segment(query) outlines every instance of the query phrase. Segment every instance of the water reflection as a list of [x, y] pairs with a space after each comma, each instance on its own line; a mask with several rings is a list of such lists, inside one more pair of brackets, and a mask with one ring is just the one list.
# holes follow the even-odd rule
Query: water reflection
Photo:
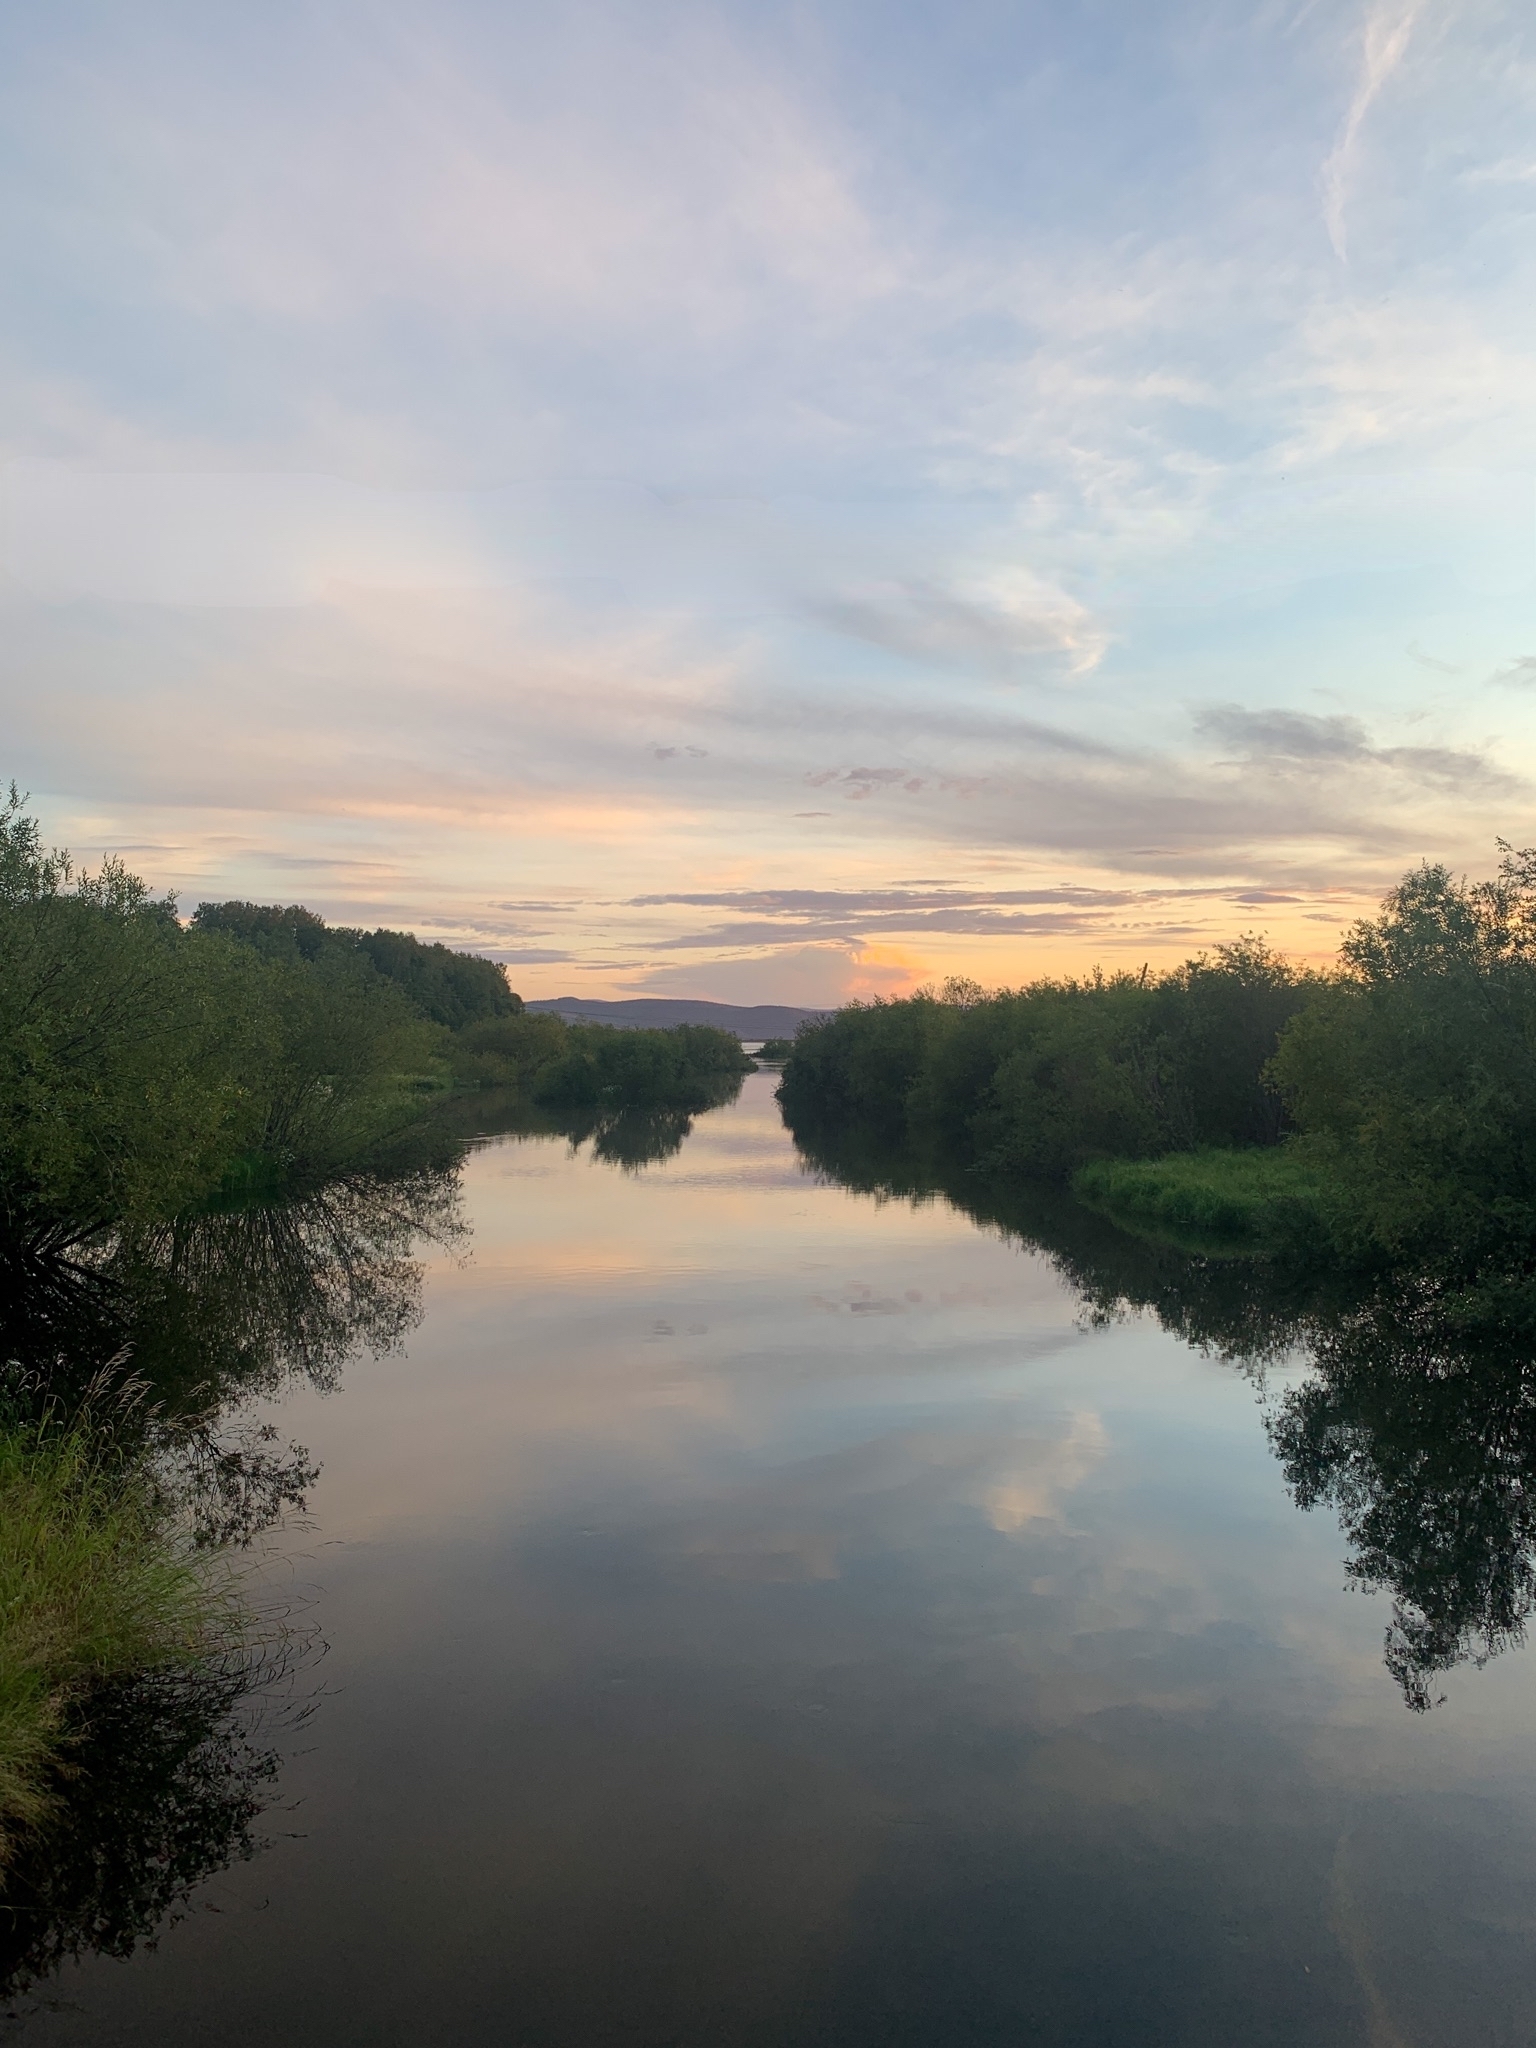
[[258, 1850], [256, 1824], [271, 1795], [280, 1759], [249, 1714], [252, 1697], [271, 1682], [243, 1663], [235, 1668], [155, 1675], [96, 1693], [70, 1760], [70, 1777], [54, 1824], [27, 1844], [7, 1867], [0, 1909], [0, 1999], [13, 1999], [73, 1960], [92, 1953], [124, 1959], [174, 1921], [199, 1883]]
[[[457, 1254], [468, 1241], [460, 1197], [463, 1160], [478, 1145], [505, 1135], [557, 1138], [629, 1173], [678, 1153], [702, 1110], [733, 1098], [741, 1084], [729, 1076], [687, 1110], [620, 1111], [600, 1107], [550, 1116], [510, 1092], [452, 1097], [400, 1141], [388, 1162], [278, 1200], [234, 1200], [152, 1230], [83, 1246], [33, 1240], [0, 1244], [0, 1363], [12, 1412], [90, 1408], [110, 1417], [125, 1446], [151, 1457], [200, 1546], [247, 1546], [305, 1506], [320, 1470], [305, 1447], [256, 1414], [294, 1384], [329, 1394], [353, 1357], [395, 1355], [422, 1318], [423, 1249]], [[282, 1631], [239, 1663], [97, 1691], [77, 1705], [79, 1730], [54, 1822], [7, 1871], [0, 1915], [0, 1995], [12, 1995], [84, 1952], [124, 1957], [173, 1915], [197, 1885], [258, 1847], [255, 1825], [276, 1779], [277, 1751], [253, 1734], [253, 1707], [270, 1696], [303, 1642]]]
[[308, 1440], [324, 1463], [316, 1525], [280, 1536], [330, 1641], [325, 1711], [282, 1769], [297, 1820], [209, 1885], [173, 1938], [122, 1967], [86, 1956], [22, 2028], [26, 2048], [200, 2048], [212, 2025], [227, 2048], [262, 2048], [277, 2012], [296, 2045], [434, 2040], [528, 2048], [889, 2048], [1266, 2043], [1285, 2048], [1524, 2039], [1536, 1951], [1522, 1909], [1536, 1876], [1535, 1707], [1505, 1658], [1438, 1716], [1406, 1716], [1381, 1670], [1379, 1614], [1340, 1593], [1333, 1514], [1298, 1515], [1229, 1345], [1279, 1421], [1289, 1394], [1322, 1382], [1287, 1351], [1304, 1316], [1339, 1325], [1352, 1306], [1258, 1285], [1250, 1268], [1193, 1268], [1069, 1210], [968, 1219], [947, 1204], [870, 1201], [796, 1162], [764, 1075], [667, 1158], [625, 1173], [556, 1132], [486, 1143], [494, 1104], [454, 1104], [474, 1250], [427, 1249], [421, 1325], [332, 1399], [300, 1369], [251, 1418]]
[[1205, 1257], [1122, 1232], [1069, 1199], [1041, 1190], [998, 1187], [968, 1168], [884, 1140], [876, 1130], [796, 1130], [801, 1156], [835, 1182], [886, 1198], [944, 1199], [978, 1221], [1048, 1256], [1097, 1319], [1150, 1310], [1166, 1330], [1252, 1374], [1299, 1355], [1310, 1368], [1304, 1383], [1283, 1390], [1265, 1423], [1298, 1507], [1332, 1507], [1352, 1548], [1346, 1574], [1359, 1587], [1391, 1596], [1384, 1659], [1410, 1709], [1419, 1713], [1439, 1703], [1436, 1680], [1462, 1663], [1478, 1665], [1523, 1642], [1536, 1596], [1536, 1302], [1525, 1276], [1488, 1280], [1474, 1293], [1447, 1294], [1435, 1283], [1401, 1272], [1362, 1280], [1263, 1260]]
[[[149, 1458], [198, 1546], [246, 1546], [303, 1505], [319, 1473], [307, 1450], [248, 1412], [293, 1380], [327, 1392], [356, 1352], [392, 1353], [421, 1318], [421, 1243], [454, 1246], [463, 1236], [456, 1165], [463, 1148], [444, 1161], [340, 1180], [283, 1203], [250, 1203], [63, 1255], [52, 1245], [11, 1245], [0, 1331], [6, 1402], [11, 1414], [88, 1408], [98, 1425], [112, 1428], [122, 1455]], [[174, 1913], [198, 1883], [256, 1849], [254, 1826], [274, 1783], [278, 1753], [258, 1736], [259, 1708], [314, 1645], [268, 1615], [238, 1658], [94, 1689], [77, 1702], [53, 1817], [6, 1869], [0, 1916], [0, 1995], [13, 1995], [84, 1951], [124, 1957]]]
[[1463, 1661], [1479, 1664], [1524, 1641], [1536, 1591], [1536, 1388], [1531, 1336], [1517, 1313], [1470, 1333], [1437, 1300], [1416, 1300], [1389, 1294], [1312, 1324], [1306, 1333], [1314, 1372], [1306, 1384], [1285, 1394], [1270, 1432], [1298, 1506], [1332, 1505], [1354, 1549], [1347, 1571], [1359, 1583], [1389, 1590], [1393, 1603], [1385, 1656], [1409, 1706], [1421, 1711], [1436, 1703], [1435, 1681]]
[[693, 1084], [687, 1106], [626, 1107], [603, 1103], [551, 1110], [531, 1103], [524, 1095], [511, 1090], [485, 1089], [450, 1099], [431, 1125], [448, 1141], [455, 1137], [471, 1143], [505, 1136], [565, 1138], [575, 1153], [588, 1146], [592, 1157], [632, 1173], [675, 1156], [690, 1136], [699, 1116], [737, 1100], [743, 1082], [738, 1075], [706, 1076]]

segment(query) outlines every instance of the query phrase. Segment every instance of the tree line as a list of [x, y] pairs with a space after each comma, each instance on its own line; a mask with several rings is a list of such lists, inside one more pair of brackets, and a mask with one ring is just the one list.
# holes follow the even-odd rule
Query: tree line
[[1043, 981], [989, 993], [970, 983], [853, 1006], [799, 1033], [780, 1094], [790, 1126], [816, 1143], [859, 1125], [987, 1180], [1065, 1184], [1131, 1223], [1271, 1250], [1287, 1247], [1354, 1263], [1425, 1261], [1466, 1276], [1491, 1262], [1528, 1263], [1536, 1236], [1536, 852], [1502, 846], [1497, 877], [1473, 884], [1432, 863], [1413, 870], [1345, 938], [1335, 970], [1299, 970], [1251, 936], [1171, 970]]
[[448, 1086], [520, 1087], [539, 1102], [577, 1107], [696, 1109], [749, 1065], [731, 1035], [709, 1029], [623, 1033], [528, 1014], [497, 964], [398, 932], [331, 926], [305, 907], [205, 902], [184, 925], [174, 905], [111, 857], [94, 873], [78, 873], [66, 852], [48, 851], [14, 784], [0, 817], [0, 1231], [72, 1241], [165, 1217], [232, 1191], [305, 1187], [387, 1150]]

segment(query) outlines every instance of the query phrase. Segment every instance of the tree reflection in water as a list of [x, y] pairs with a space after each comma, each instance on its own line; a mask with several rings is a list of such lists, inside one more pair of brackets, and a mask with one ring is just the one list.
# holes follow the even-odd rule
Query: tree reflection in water
[[100, 1692], [89, 1701], [55, 1821], [27, 1843], [7, 1868], [0, 1910], [0, 1997], [14, 1998], [70, 1960], [94, 1952], [124, 1959], [180, 1915], [196, 1885], [260, 1847], [254, 1826], [269, 1800], [280, 1758], [248, 1714], [253, 1690], [267, 1682], [250, 1667], [151, 1676]]
[[1536, 1598], [1536, 1286], [1527, 1274], [1484, 1275], [1471, 1287], [1420, 1274], [1349, 1276], [1257, 1259], [1204, 1256], [1122, 1232], [1061, 1193], [996, 1186], [933, 1149], [891, 1141], [867, 1127], [807, 1128], [792, 1133], [806, 1163], [840, 1184], [884, 1198], [942, 1199], [1049, 1257], [1098, 1321], [1147, 1310], [1176, 1335], [1264, 1381], [1265, 1367], [1300, 1356], [1310, 1367], [1305, 1381], [1278, 1396], [1265, 1425], [1298, 1507], [1331, 1506], [1352, 1549], [1346, 1570], [1356, 1584], [1391, 1595], [1384, 1659], [1411, 1711], [1438, 1705], [1437, 1678], [1463, 1663], [1478, 1665], [1523, 1641]]
[[734, 1100], [741, 1093], [742, 1077], [734, 1074], [704, 1077], [693, 1086], [686, 1105], [622, 1106], [610, 1103], [553, 1110], [531, 1105], [522, 1096], [506, 1091], [488, 1090], [458, 1099], [450, 1108], [455, 1128], [474, 1138], [507, 1133], [565, 1138], [575, 1150], [589, 1143], [594, 1157], [632, 1173], [676, 1155], [690, 1134], [697, 1116]]
[[[421, 1244], [453, 1247], [466, 1235], [459, 1209], [460, 1166], [474, 1143], [505, 1132], [561, 1137], [630, 1172], [677, 1153], [699, 1112], [736, 1095], [740, 1078], [728, 1077], [686, 1109], [586, 1109], [554, 1118], [510, 1094], [451, 1098], [386, 1167], [344, 1177], [281, 1201], [246, 1200], [181, 1218], [157, 1230], [96, 1243], [0, 1243], [0, 1360], [10, 1412], [108, 1416], [125, 1453], [149, 1457], [199, 1545], [246, 1545], [303, 1504], [318, 1475], [308, 1453], [247, 1413], [296, 1377], [325, 1392], [354, 1355], [396, 1351], [422, 1314]], [[96, 1951], [123, 1958], [175, 1917], [200, 1882], [260, 1848], [256, 1822], [272, 1797], [279, 1759], [262, 1722], [311, 1647], [283, 1627], [237, 1660], [100, 1690], [80, 1703], [55, 1817], [8, 1865], [0, 1907], [0, 1996], [15, 1996], [69, 1960]]]
[[[422, 1270], [412, 1251], [424, 1240], [451, 1245], [459, 1239], [457, 1148], [404, 1172], [348, 1177], [294, 1199], [184, 1218], [160, 1231], [60, 1257], [53, 1246], [12, 1246], [1, 1255], [11, 1284], [0, 1307], [0, 1352], [11, 1413], [85, 1409], [112, 1429], [122, 1455], [148, 1459], [199, 1545], [246, 1545], [303, 1502], [317, 1475], [306, 1451], [245, 1413], [294, 1376], [329, 1390], [352, 1354], [395, 1350], [421, 1315]], [[316, 1646], [281, 1618], [262, 1617], [239, 1655], [98, 1690], [78, 1702], [53, 1816], [7, 1866], [0, 1908], [0, 1991], [13, 1996], [70, 1958], [93, 1950], [124, 1957], [178, 1911], [198, 1883], [259, 1847], [255, 1823], [271, 1796], [279, 1758], [262, 1728]]]
[[1284, 1396], [1270, 1432], [1298, 1505], [1332, 1504], [1355, 1550], [1347, 1569], [1356, 1582], [1389, 1590], [1394, 1600], [1385, 1657], [1411, 1708], [1421, 1711], [1436, 1703], [1435, 1678], [1467, 1660], [1478, 1664], [1523, 1641], [1536, 1593], [1536, 1390], [1531, 1334], [1521, 1313], [1523, 1290], [1511, 1286], [1511, 1304], [1493, 1325], [1466, 1330], [1454, 1303], [1385, 1294], [1307, 1331], [1315, 1371], [1307, 1383]]

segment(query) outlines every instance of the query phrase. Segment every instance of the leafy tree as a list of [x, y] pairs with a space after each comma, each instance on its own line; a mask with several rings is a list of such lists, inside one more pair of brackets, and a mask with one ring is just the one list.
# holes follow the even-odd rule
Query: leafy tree
[[1342, 946], [1344, 973], [1316, 995], [1283, 1033], [1271, 1070], [1314, 1156], [1325, 1160], [1348, 1191], [1344, 1228], [1349, 1249], [1389, 1256], [1433, 1257], [1463, 1266], [1491, 1256], [1528, 1260], [1536, 1221], [1536, 853], [1504, 847], [1497, 880], [1472, 886], [1433, 864], [1414, 870], [1386, 899], [1379, 917], [1359, 923]]
[[261, 905], [240, 901], [201, 904], [190, 922], [198, 932], [228, 937], [275, 960], [318, 962], [329, 955], [364, 962], [380, 977], [398, 987], [420, 1017], [452, 1030], [485, 1020], [515, 1015], [522, 1011], [522, 999], [509, 988], [503, 970], [492, 961], [451, 949], [437, 942], [425, 943], [408, 933], [380, 928], [371, 932], [331, 925], [301, 905]]
[[317, 943], [307, 912], [280, 911], [250, 941], [212, 922], [184, 932], [171, 897], [156, 898], [114, 858], [94, 873], [78, 873], [67, 851], [46, 850], [14, 784], [0, 812], [0, 1219], [11, 1233], [78, 1239], [159, 1219], [206, 1198], [238, 1162], [259, 1163], [268, 1176], [319, 1175], [357, 1157], [415, 1112], [409, 1080], [433, 1064], [435, 1032], [404, 994], [355, 950]]
[[266, 1022], [241, 962], [220, 949], [193, 950], [175, 921], [172, 899], [151, 900], [144, 884], [111, 859], [95, 874], [77, 874], [67, 852], [45, 852], [14, 784], [0, 816], [0, 1201], [13, 1228], [50, 1219], [54, 1227], [85, 1234], [118, 1218], [164, 1212], [202, 1193], [251, 1129], [255, 1117], [246, 1076], [265, 1051]]

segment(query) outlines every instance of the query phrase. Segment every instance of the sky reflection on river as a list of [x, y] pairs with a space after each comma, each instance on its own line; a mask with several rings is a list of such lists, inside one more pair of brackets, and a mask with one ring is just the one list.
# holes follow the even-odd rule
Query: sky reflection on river
[[156, 1953], [69, 1970], [17, 2030], [26, 2043], [627, 2044], [1239, 2043], [1514, 2044], [1532, 2036], [1536, 1696], [1527, 1653], [1454, 1674], [1437, 1714], [1410, 1716], [1381, 1662], [1385, 1601], [1344, 1589], [1342, 1536], [1331, 1514], [1298, 1514], [1267, 1442], [1254, 1386], [1143, 1320], [1093, 1330], [1051, 1268], [939, 1205], [875, 1204], [800, 1171], [763, 1074], [663, 1164], [628, 1175], [549, 1140], [500, 1140], [473, 1155], [464, 1178], [473, 1253], [429, 1261], [426, 1317], [404, 1356], [352, 1364], [338, 1393], [292, 1392], [279, 1418], [324, 1464], [310, 1519], [285, 1545], [330, 1645], [326, 1699], [288, 1762], [267, 1853], [210, 1882]]

